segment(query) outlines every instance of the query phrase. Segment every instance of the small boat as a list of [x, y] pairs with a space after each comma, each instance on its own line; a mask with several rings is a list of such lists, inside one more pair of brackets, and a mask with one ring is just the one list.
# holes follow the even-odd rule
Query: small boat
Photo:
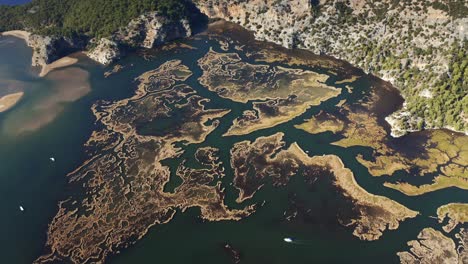
[[55, 162], [55, 158], [53, 156], [52, 158], [51, 156], [50, 161]]
[[283, 238], [284, 242], [288, 243], [292, 243], [293, 241], [293, 239], [291, 238], [287, 238], [289, 237], [285, 238], [284, 239]]
[[19, 207], [20, 211], [24, 211], [24, 208], [20, 205]]

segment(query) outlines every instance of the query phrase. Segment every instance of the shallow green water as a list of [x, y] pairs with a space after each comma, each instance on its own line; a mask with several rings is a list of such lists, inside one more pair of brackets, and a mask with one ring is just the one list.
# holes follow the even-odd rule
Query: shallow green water
[[[467, 193], [457, 189], [448, 189], [428, 194], [421, 197], [409, 197], [381, 185], [388, 177], [372, 178], [365, 168], [354, 159], [358, 153], [369, 155], [369, 149], [358, 147], [346, 149], [328, 144], [338, 138], [330, 133], [311, 135], [293, 127], [322, 109], [334, 109], [336, 103], [342, 99], [358, 100], [376, 80], [366, 76], [353, 84], [355, 92], [349, 96], [343, 88], [343, 94], [307, 111], [290, 122], [244, 136], [221, 137], [240, 113], [252, 105], [236, 103], [222, 98], [199, 85], [196, 79], [202, 74], [196, 60], [204, 55], [210, 47], [221, 52], [218, 43], [203, 36], [196, 40], [186, 40], [187, 44], [194, 46], [196, 50], [182, 49], [156, 52], [153, 59], [146, 61], [136, 55], [131, 55], [119, 62], [126, 67], [123, 71], [106, 79], [103, 76], [104, 68], [84, 59], [77, 65], [71, 66], [84, 69], [90, 73], [91, 92], [77, 101], [64, 104], [63, 108], [53, 121], [32, 132], [17, 134], [8, 129], [13, 116], [18, 118], [29, 115], [40, 98], [54, 96], [51, 90], [54, 84], [46, 79], [38, 79], [30, 67], [31, 52], [21, 41], [10, 38], [0, 38], [0, 78], [25, 81], [25, 97], [16, 107], [0, 115], [0, 204], [1, 254], [6, 263], [29, 263], [43, 252], [48, 224], [58, 210], [57, 203], [74, 193], [79, 195], [80, 191], [66, 184], [66, 174], [81, 164], [87, 157], [83, 145], [95, 128], [94, 117], [90, 109], [97, 100], [115, 100], [131, 96], [136, 86], [133, 80], [142, 73], [155, 68], [170, 59], [181, 59], [194, 73], [187, 82], [201, 95], [210, 99], [209, 108], [228, 108], [233, 110], [221, 119], [221, 125], [202, 143], [187, 146], [181, 158], [165, 162], [174, 169], [185, 158], [193, 159], [194, 151], [201, 146], [213, 146], [221, 149], [221, 158], [226, 168], [226, 177], [222, 180], [226, 191], [226, 204], [231, 207], [240, 207], [246, 204], [266, 202], [253, 215], [238, 222], [204, 222], [198, 219], [198, 209], [191, 209], [183, 213], [179, 212], [170, 223], [153, 227], [147, 235], [133, 246], [110, 258], [110, 263], [230, 263], [230, 257], [222, 247], [227, 242], [241, 253], [241, 263], [331, 263], [368, 262], [397, 263], [396, 252], [406, 249], [406, 241], [416, 238], [421, 229], [431, 226], [441, 229], [436, 220], [428, 217], [435, 214], [436, 207], [451, 202], [468, 202]], [[336, 220], [336, 209], [340, 202], [325, 180], [321, 180], [312, 188], [305, 185], [302, 177], [298, 175], [285, 187], [277, 188], [267, 185], [256, 194], [253, 199], [240, 205], [236, 204], [237, 191], [228, 183], [232, 181], [232, 170], [229, 166], [229, 151], [236, 142], [273, 134], [280, 131], [285, 133], [284, 139], [288, 144], [296, 142], [311, 155], [337, 154], [354, 173], [359, 184], [372, 193], [387, 196], [421, 213], [417, 218], [404, 221], [396, 231], [386, 231], [380, 240], [372, 242], [362, 242], [352, 235], [352, 229], [339, 225]], [[284, 212], [290, 208], [293, 201], [310, 211], [290, 222], [284, 220]], [[283, 242], [283, 237], [292, 237], [301, 240], [302, 244], [287, 244]], [[171, 189], [179, 183], [174, 178], [166, 188]], [[326, 83], [331, 84], [336, 80], [333, 76]], [[51, 162], [48, 157], [55, 157], [57, 162]], [[19, 209], [20, 204], [26, 209], [23, 213]], [[242, 56], [244, 60], [251, 62], [248, 58]]]

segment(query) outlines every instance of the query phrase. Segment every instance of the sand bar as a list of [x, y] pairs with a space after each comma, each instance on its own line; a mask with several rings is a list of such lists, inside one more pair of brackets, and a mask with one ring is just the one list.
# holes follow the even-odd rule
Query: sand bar
[[59, 59], [49, 64], [43, 66], [40, 73], [39, 74], [40, 77], [44, 77], [45, 76], [51, 71], [55, 69], [56, 69], [69, 66], [74, 64], [78, 62], [78, 60], [77, 58], [69, 57], [68, 56]]
[[[64, 67], [72, 65], [78, 62], [78, 59], [67, 56], [59, 59], [49, 64], [42, 66], [41, 72], [39, 74], [40, 78], [45, 76], [51, 71], [55, 69]], [[30, 32], [19, 30], [13, 30], [11, 31], [6, 31], [1, 33], [1, 35], [6, 36], [10, 36], [19, 38], [24, 40], [28, 42], [29, 37], [31, 34]]]
[[11, 36], [19, 38], [25, 40], [27, 42], [31, 33], [30, 33], [26, 31], [18, 30], [13, 30], [11, 31], [6, 31], [1, 33], [1, 35], [6, 36]]
[[9, 94], [0, 98], [0, 113], [5, 111], [9, 109], [15, 105], [22, 97], [25, 94], [22, 92], [16, 92], [18, 93]]

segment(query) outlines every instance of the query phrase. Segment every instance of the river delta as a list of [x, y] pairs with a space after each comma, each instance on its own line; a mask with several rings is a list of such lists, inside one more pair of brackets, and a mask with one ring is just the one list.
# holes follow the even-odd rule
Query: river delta
[[[96, 262], [109, 261], [115, 263], [152, 263], [156, 261], [173, 263], [308, 263], [312, 261], [334, 263], [347, 261], [413, 262], [423, 258], [433, 262], [444, 257], [458, 262], [468, 257], [464, 245], [467, 239], [468, 136], [444, 130], [420, 131], [401, 138], [392, 138], [384, 118], [401, 107], [403, 100], [394, 87], [344, 62], [300, 50], [288, 50], [269, 43], [255, 41], [249, 33], [232, 24], [216, 21], [205, 31], [190, 38], [150, 50], [141, 50], [108, 67], [98, 65], [77, 54], [72, 56], [74, 63], [59, 69], [52, 69], [42, 79], [28, 65], [28, 49], [19, 45], [6, 47], [21, 55], [1, 60], [3, 65], [15, 61], [23, 71], [3, 76], [1, 82], [20, 83], [8, 91], [24, 93], [23, 98], [0, 114], [0, 157], [11, 162], [0, 167], [3, 192], [2, 207], [11, 214], [1, 221], [9, 242], [1, 242], [8, 261], [17, 263]], [[17, 212], [18, 204], [25, 205], [25, 213]], [[27, 168], [17, 169], [28, 159]], [[284, 237], [292, 238], [293, 243], [285, 243]], [[38, 153], [26, 152], [33, 146]], [[0, 41], [19, 41], [8, 37]], [[48, 159], [53, 156], [57, 161], [52, 164]], [[30, 248], [25, 254], [20, 248]]]

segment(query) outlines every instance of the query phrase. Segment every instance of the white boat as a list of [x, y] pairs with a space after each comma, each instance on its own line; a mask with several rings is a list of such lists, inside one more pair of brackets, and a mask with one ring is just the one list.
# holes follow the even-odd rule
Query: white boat
[[52, 158], [51, 156], [50, 161], [55, 162], [55, 158], [53, 156]]
[[19, 207], [20, 211], [24, 211], [24, 208], [20, 205]]
[[287, 238], [289, 237], [285, 238], [284, 239], [283, 238], [284, 242], [288, 243], [292, 243], [293, 242], [292, 238]]

